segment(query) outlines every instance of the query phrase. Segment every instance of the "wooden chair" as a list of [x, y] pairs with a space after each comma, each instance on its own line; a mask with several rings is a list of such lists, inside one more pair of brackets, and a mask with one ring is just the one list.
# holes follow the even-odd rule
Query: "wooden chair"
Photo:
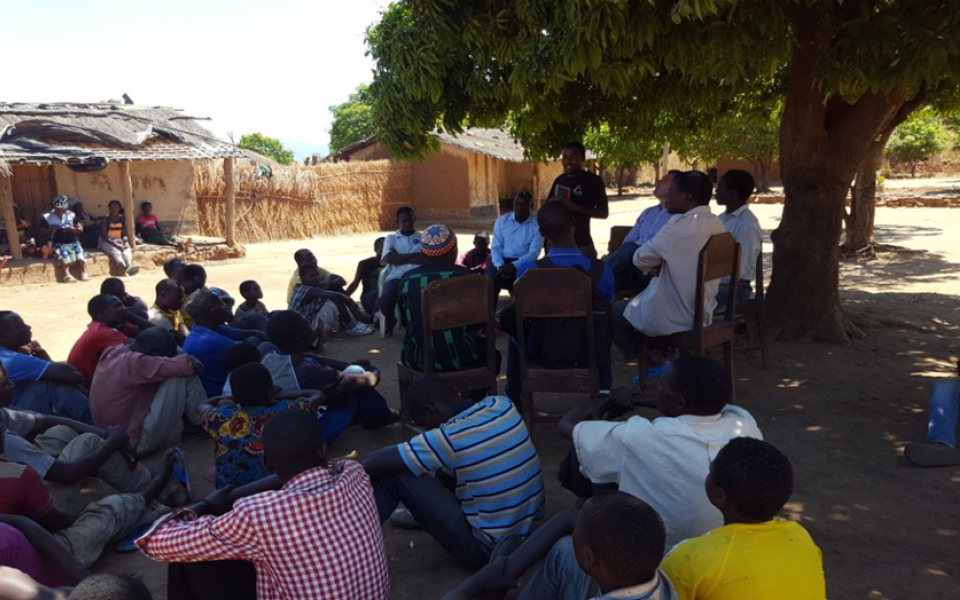
[[[517, 281], [514, 290], [514, 304], [516, 313], [517, 343], [519, 347], [522, 392], [521, 399], [521, 413], [528, 427], [532, 427], [534, 416], [534, 393], [587, 393], [593, 396], [599, 392], [597, 360], [595, 350], [592, 293], [592, 282], [589, 276], [575, 268], [540, 268], [527, 270]], [[547, 368], [538, 361], [527, 356], [527, 338], [524, 323], [532, 319], [543, 319], [547, 318], [582, 318], [587, 335], [587, 368]]]
[[[703, 356], [707, 350], [719, 346], [723, 347], [724, 361], [732, 381], [734, 380], [733, 345], [735, 335], [736, 287], [739, 272], [740, 246], [730, 233], [712, 235], [699, 254], [693, 329], [661, 337], [650, 337], [640, 334], [639, 371], [642, 393], [646, 393], [648, 358], [650, 347], [666, 347], [675, 352], [684, 351]], [[715, 316], [711, 326], [703, 326], [705, 283], [724, 277], [731, 277], [726, 307], [719, 319]]]
[[738, 321], [743, 321], [746, 331], [745, 345], [735, 347], [736, 351], [744, 351], [751, 355], [753, 351], [760, 349], [762, 365], [765, 369], [767, 365], [767, 347], [764, 329], [765, 319], [764, 307], [765, 303], [765, 295], [762, 251], [757, 255], [756, 268], [756, 289], [754, 298], [740, 302], [735, 310]]
[[629, 226], [612, 226], [610, 232], [610, 236], [607, 249], [608, 253], [612, 253], [621, 247], [626, 237], [633, 227]]
[[[424, 353], [424, 371], [413, 369], [397, 362], [398, 380], [401, 403], [401, 419], [405, 435], [418, 430], [412, 423], [407, 404], [407, 392], [412, 384], [425, 375], [435, 374], [447, 380], [462, 394], [485, 388], [491, 395], [497, 393], [497, 375], [494, 320], [494, 308], [492, 298], [494, 286], [492, 279], [478, 275], [471, 275], [434, 281], [421, 290], [421, 298]], [[439, 331], [483, 324], [486, 337], [486, 365], [465, 371], [435, 372], [434, 365], [435, 349], [433, 345], [433, 333]]]

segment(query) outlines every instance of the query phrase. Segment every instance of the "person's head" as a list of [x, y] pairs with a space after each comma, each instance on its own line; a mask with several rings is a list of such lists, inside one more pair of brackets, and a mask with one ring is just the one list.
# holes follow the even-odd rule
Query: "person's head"
[[672, 182], [676, 176], [683, 172], [675, 169], [671, 169], [660, 178], [655, 184], [653, 192], [654, 196], [663, 203], [669, 198], [669, 193]]
[[120, 278], [114, 277], [109, 277], [104, 280], [100, 288], [100, 293], [112, 295], [122, 300], [126, 297], [125, 284]]
[[665, 205], [670, 214], [683, 214], [699, 206], [707, 206], [713, 193], [712, 183], [706, 175], [699, 171], [687, 171], [674, 176], [669, 189], [669, 195]]
[[263, 293], [261, 287], [255, 280], [246, 280], [240, 284], [239, 289], [240, 295], [246, 300], [250, 302], [255, 302], [263, 299]]
[[303, 472], [313, 468], [326, 465], [324, 437], [322, 425], [316, 415], [312, 411], [286, 410], [274, 414], [267, 422], [263, 429], [264, 464], [271, 471], [277, 474], [284, 482]]
[[474, 248], [477, 252], [484, 253], [488, 252], [489, 248], [489, 234], [485, 231], [478, 231], [475, 235], [473, 244]]
[[221, 288], [217, 287], [210, 287], [208, 290], [218, 296], [224, 303], [230, 311], [232, 311], [236, 303], [235, 299], [225, 290]]
[[416, 220], [414, 210], [408, 206], [402, 206], [396, 210], [396, 218], [398, 227], [402, 234], [408, 236], [413, 234], [416, 230]]
[[139, 576], [127, 574], [120, 575], [103, 573], [88, 576], [79, 582], [72, 590], [67, 598], [71, 600], [152, 600], [152, 596], [147, 588], [143, 583]]
[[545, 203], [537, 213], [537, 222], [541, 235], [555, 246], [559, 243], [568, 245], [573, 244], [575, 224], [569, 208], [560, 202], [554, 201]]
[[90, 299], [87, 307], [88, 313], [93, 321], [102, 323], [110, 327], [117, 327], [125, 323], [127, 319], [127, 311], [120, 299], [113, 295], [105, 294], [99, 294]]
[[436, 375], [428, 375], [417, 380], [410, 388], [408, 392], [408, 409], [412, 420], [420, 427], [426, 430], [433, 429], [438, 427], [458, 414], [464, 402], [450, 382]]
[[122, 211], [122, 204], [117, 200], [111, 200], [108, 204], [108, 212], [111, 217], [116, 217], [120, 215]]
[[380, 258], [382, 257], [383, 247], [385, 241], [385, 237], [378, 237], [374, 242], [374, 250], [377, 257]]
[[185, 309], [192, 319], [199, 325], [210, 328], [215, 328], [229, 322], [232, 315], [228, 307], [218, 295], [206, 290], [197, 290], [189, 299], [186, 304]]
[[232, 396], [235, 401], [242, 406], [263, 406], [269, 402], [273, 388], [273, 382], [269, 370], [263, 365], [257, 362], [242, 365], [230, 372], [229, 376]]
[[229, 347], [225, 356], [225, 366], [228, 372], [232, 372], [241, 366], [252, 363], [260, 363], [262, 358], [257, 346], [249, 342], [238, 342]]
[[662, 377], [658, 396], [658, 410], [665, 416], [674, 417], [686, 414], [704, 416], [717, 415], [730, 400], [733, 387], [731, 378], [724, 364], [714, 359], [698, 356], [685, 356], [674, 360]]
[[753, 176], [744, 170], [734, 169], [726, 172], [719, 180], [716, 191], [716, 195], [717, 205], [726, 206], [729, 211], [736, 210], [747, 203], [748, 199], [755, 192], [755, 182]]
[[311, 250], [305, 248], [297, 250], [294, 254], [295, 263], [300, 267], [309, 264], [317, 265], [318, 263], [317, 259]]
[[152, 214], [153, 207], [152, 203], [148, 202], [143, 202], [140, 206], [141, 211], [143, 215], [148, 216]]
[[300, 313], [290, 310], [282, 310], [271, 313], [266, 329], [267, 338], [272, 343], [283, 353], [300, 353], [309, 350], [314, 344], [317, 338], [317, 333]]
[[575, 554], [580, 568], [598, 582], [604, 592], [639, 585], [650, 581], [656, 574], [664, 555], [666, 538], [665, 527], [656, 510], [638, 498], [623, 492], [616, 491], [596, 495], [585, 503], [579, 515], [572, 538]]
[[183, 271], [182, 282], [184, 288], [184, 292], [188, 295], [202, 288], [206, 285], [207, 277], [204, 267], [196, 264], [186, 265]]
[[310, 286], [319, 286], [321, 279], [320, 272], [318, 266], [315, 264], [304, 264], [299, 267], [299, 275], [302, 284]]
[[163, 266], [164, 273], [168, 278], [176, 280], [182, 283], [183, 279], [183, 274], [186, 267], [186, 262], [182, 259], [176, 257], [165, 262]]
[[71, 199], [77, 201], [73, 203], [71, 210], [77, 215], [85, 215], [85, 208], [82, 202], [78, 199]]
[[179, 310], [183, 305], [184, 291], [182, 286], [178, 280], [170, 278], [159, 281], [155, 287], [156, 295], [156, 299], [155, 303], [161, 310]]
[[447, 263], [453, 264], [457, 258], [457, 239], [455, 233], [447, 226], [443, 224], [432, 224], [423, 231], [420, 244], [421, 252], [430, 262]]
[[68, 211], [69, 207], [69, 198], [62, 195], [60, 195], [53, 198], [52, 203], [52, 207], [55, 213], [60, 216], [64, 215]]
[[575, 174], [581, 172], [583, 163], [586, 157], [586, 150], [582, 143], [574, 141], [566, 144], [563, 148], [561, 154], [561, 161], [563, 168], [565, 174]]
[[150, 356], [165, 357], [171, 357], [176, 356], [177, 350], [177, 343], [172, 331], [159, 327], [152, 327], [146, 329], [137, 335], [131, 349], [136, 352]]
[[712, 504], [724, 515], [725, 523], [741, 522], [756, 523], [772, 520], [788, 501], [793, 491], [793, 469], [788, 457], [770, 443], [752, 438], [740, 437], [732, 440], [721, 449], [713, 461], [705, 483], [706, 493]]
[[514, 215], [517, 221], [524, 222], [530, 217], [531, 213], [533, 198], [529, 192], [522, 191], [514, 197]]
[[[0, 363], [0, 407], [7, 407], [12, 403], [14, 392], [14, 383], [9, 379], [8, 372], [4, 366]], [[2, 450], [0, 450], [0, 454], [2, 454]]]
[[0, 347], [15, 350], [30, 343], [32, 339], [32, 330], [30, 326], [26, 324], [18, 314], [12, 311], [0, 310]]

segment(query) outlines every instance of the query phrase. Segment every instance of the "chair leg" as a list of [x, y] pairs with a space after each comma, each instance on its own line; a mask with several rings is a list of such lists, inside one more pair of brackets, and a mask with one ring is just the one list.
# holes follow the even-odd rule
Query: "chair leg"
[[761, 314], [756, 314], [757, 324], [757, 333], [761, 356], [763, 369], [767, 367], [767, 344], [764, 331], [764, 324], [761, 318]]
[[746, 330], [746, 352], [747, 356], [752, 358], [756, 346], [755, 342], [756, 336], [755, 323], [753, 315], [747, 314], [744, 319], [744, 323]]
[[521, 394], [521, 415], [526, 425], [532, 438], [532, 435], [535, 419], [534, 402], [534, 394], [529, 391], [523, 391]]
[[736, 388], [734, 368], [734, 353], [733, 342], [732, 340], [723, 344], [724, 361], [731, 381], [731, 402], [735, 402], [736, 398]]

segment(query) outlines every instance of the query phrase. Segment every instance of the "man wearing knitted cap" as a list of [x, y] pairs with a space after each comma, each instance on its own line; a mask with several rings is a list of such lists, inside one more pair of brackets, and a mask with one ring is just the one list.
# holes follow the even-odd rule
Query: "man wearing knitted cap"
[[[401, 361], [405, 366], [419, 370], [423, 370], [423, 351], [424, 347], [421, 296], [421, 290], [435, 280], [471, 275], [478, 276], [475, 272], [455, 264], [458, 256], [456, 236], [450, 228], [442, 224], [435, 224], [426, 228], [422, 233], [420, 248], [426, 263], [409, 272], [401, 279], [400, 286], [401, 291], [398, 305], [405, 332], [401, 353]], [[434, 333], [433, 345], [436, 371], [458, 371], [471, 369], [486, 364], [485, 345], [480, 328], [471, 327]]]

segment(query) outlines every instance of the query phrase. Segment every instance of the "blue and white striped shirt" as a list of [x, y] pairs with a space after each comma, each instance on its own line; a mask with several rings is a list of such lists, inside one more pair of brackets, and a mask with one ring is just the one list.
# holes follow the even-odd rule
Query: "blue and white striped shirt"
[[512, 402], [504, 396], [489, 396], [435, 429], [430, 430], [397, 447], [402, 458], [412, 473], [417, 476], [444, 468], [453, 471], [457, 481], [456, 495], [471, 526], [495, 542], [510, 534], [527, 535], [532, 532], [535, 521], [542, 519], [545, 494], [540, 462], [526, 427]]

